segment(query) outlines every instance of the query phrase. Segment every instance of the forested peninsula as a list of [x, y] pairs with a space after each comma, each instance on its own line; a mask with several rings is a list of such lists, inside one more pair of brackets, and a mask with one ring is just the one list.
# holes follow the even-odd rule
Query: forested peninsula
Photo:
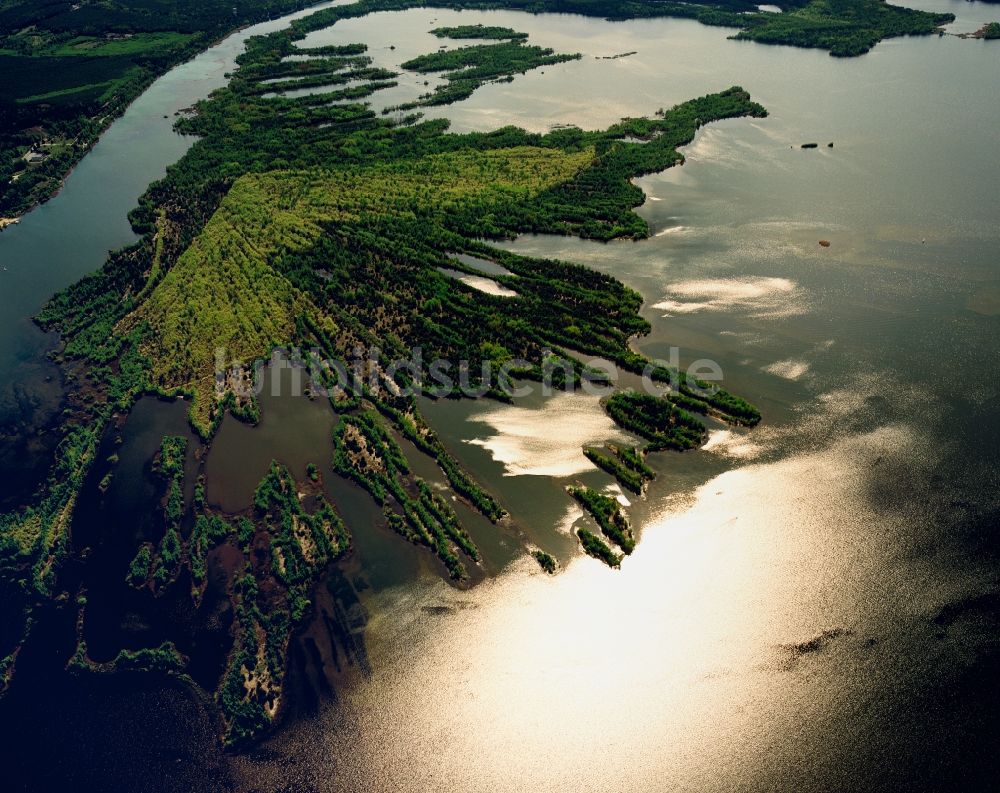
[[[413, 392], [439, 398], [464, 394], [430, 389], [387, 364], [419, 346], [427, 358], [470, 362], [471, 383], [498, 400], [511, 398], [498, 384], [476, 381], [484, 365], [518, 361], [515, 378], [570, 383], [594, 376], [581, 357], [601, 356], [634, 373], [650, 364], [629, 343], [650, 328], [638, 313], [642, 297], [613, 278], [571, 263], [516, 255], [489, 244], [525, 232], [568, 234], [598, 240], [645, 237], [649, 227], [633, 210], [645, 197], [630, 180], [683, 162], [679, 151], [705, 123], [767, 112], [736, 86], [595, 132], [566, 127], [541, 135], [510, 127], [487, 133], [451, 134], [446, 121], [377, 114], [363, 99], [392, 84], [394, 75], [374, 69], [363, 44], [303, 50], [298, 43], [310, 32], [372, 9], [365, 2], [323, 10], [270, 35], [251, 38], [230, 82], [178, 122], [179, 129], [200, 139], [146, 194], [129, 217], [142, 239], [111, 255], [105, 267], [53, 298], [37, 321], [63, 338], [58, 360], [73, 384], [50, 477], [29, 504], [0, 518], [0, 592], [5, 602], [0, 667], [5, 688], [36, 620], [52, 609], [77, 609], [77, 644], [68, 666], [80, 674], [146, 669], [186, 677], [215, 695], [228, 744], [241, 745], [265, 732], [282, 714], [289, 637], [311, 611], [313, 587], [327, 565], [350, 552], [351, 528], [319, 486], [324, 476], [342, 476], [363, 488], [381, 511], [383, 525], [421, 548], [460, 586], [480, 563], [479, 550], [448, 500], [415, 471], [400, 446], [403, 438], [436, 463], [452, 494], [504, 531], [513, 531], [506, 509], [458, 464], [422, 417]], [[87, 557], [94, 532], [79, 524], [81, 495], [104, 491], [117, 472], [116, 437], [139, 396], [186, 397], [193, 429], [209, 445], [226, 411], [252, 423], [261, 408], [241, 386], [237, 367], [220, 372], [214, 351], [222, 347], [232, 364], [266, 359], [275, 348], [316, 350], [324, 360], [349, 360], [356, 348], [379, 350], [357, 382], [320, 363], [317, 371], [336, 415], [333, 458], [310, 467], [309, 480], [299, 483], [277, 462], [260, 483], [251, 509], [228, 515], [207, 503], [205, 473], [184, 437], [164, 437], [153, 471], [161, 497], [149, 507], [159, 516], [150, 532], [132, 547], [114, 549], [121, 595], [137, 613], [154, 608], [188, 615], [164, 643], [95, 659], [87, 638], [91, 618], [84, 580], [77, 592], [66, 591], [65, 562]], [[701, 416], [748, 426], [761, 420], [757, 409], [732, 393], [664, 368], [653, 368], [650, 376], [674, 387], [658, 396], [619, 392], [604, 403], [613, 419], [649, 442], [646, 448], [589, 453], [635, 490], [652, 475], [644, 451], [692, 448], [706, 437]], [[232, 620], [221, 678], [198, 678], [202, 646], [188, 630], [210, 618], [203, 606], [211, 555], [226, 548], [225, 586]], [[455, 72], [488, 66], [493, 80], [505, 75], [505, 63], [560, 56], [533, 51], [525, 36], [499, 32], [461, 58]], [[484, 294], [441, 270], [473, 271], [457, 255], [479, 256], [505, 268], [496, 280], [517, 290], [514, 297]], [[624, 513], [596, 491], [574, 491], [624, 553], [635, 547]], [[580, 532], [583, 550], [616, 565], [618, 557], [595, 534]], [[298, 84], [342, 86], [351, 74], [351, 94], [288, 95]], [[553, 557], [533, 550], [544, 570], [556, 570]]]

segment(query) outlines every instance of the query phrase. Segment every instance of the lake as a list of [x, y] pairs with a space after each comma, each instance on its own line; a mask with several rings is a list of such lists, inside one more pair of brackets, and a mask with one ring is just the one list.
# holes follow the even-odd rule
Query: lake
[[[565, 569], [550, 579], [502, 533], [484, 551], [490, 576], [466, 592], [453, 589], [399, 538], [374, 526], [352, 487], [330, 484], [356, 522], [357, 553], [330, 590], [347, 591], [364, 661], [339, 674], [336, 687], [247, 757], [228, 757], [205, 749], [204, 713], [168, 687], [116, 698], [113, 713], [136, 724], [134, 742], [119, 727], [98, 734], [159, 769], [181, 758], [188, 781], [205, 768], [204, 785], [251, 790], [808, 790], [952, 788], [992, 779], [997, 695], [998, 347], [1000, 340], [1000, 111], [995, 100], [1000, 45], [949, 36], [891, 40], [860, 59], [833, 59], [823, 52], [728, 41], [728, 31], [678, 19], [613, 23], [574, 16], [420, 10], [349, 20], [309, 36], [307, 46], [365, 41], [378, 65], [391, 67], [439, 46], [431, 27], [481, 22], [529, 32], [532, 42], [585, 57], [480, 89], [467, 101], [427, 113], [450, 118], [457, 132], [514, 123], [539, 132], [568, 122], [592, 129], [739, 83], [771, 111], [767, 119], [737, 119], [707, 126], [686, 150], [687, 164], [641, 180], [650, 239], [606, 244], [532, 235], [504, 245], [517, 252], [572, 260], [614, 275], [642, 293], [652, 332], [635, 344], [647, 356], [716, 361], [729, 389], [760, 405], [765, 421], [754, 431], [715, 429], [705, 450], [650, 458], [660, 477], [628, 510], [641, 542], [617, 572], [579, 554], [570, 528], [584, 519], [563, 490], [572, 481], [608, 488], [612, 481], [582, 458], [581, 445], [623, 439], [592, 398], [562, 395], [505, 406], [494, 402], [423, 402], [423, 410], [451, 452], [509, 508], [520, 532], [558, 557]], [[218, 83], [239, 43], [201, 57], [166, 76], [132, 107], [74, 173], [61, 195], [0, 236], [18, 311], [3, 313], [3, 367], [34, 366], [51, 341], [23, 330], [24, 317], [56, 289], [98, 265], [105, 251], [131, 239], [123, 216], [143, 187], [187, 146], [162, 119]], [[272, 450], [297, 469], [328, 454], [332, 412], [280, 403], [271, 408], [291, 430], [279, 439], [267, 417], [253, 430], [227, 419], [207, 460], [222, 484], [208, 497], [238, 508]], [[956, 11], [958, 32], [978, 28], [996, 7], [934, 0], [920, 7]], [[69, 723], [85, 732], [104, 720], [81, 705], [98, 697], [84, 683], [71, 695]], [[374, 98], [385, 107], [426, 89], [420, 80]], [[145, 700], [167, 703], [175, 725], [153, 729], [163, 712], [135, 707]], [[91, 196], [112, 189], [102, 207]]]

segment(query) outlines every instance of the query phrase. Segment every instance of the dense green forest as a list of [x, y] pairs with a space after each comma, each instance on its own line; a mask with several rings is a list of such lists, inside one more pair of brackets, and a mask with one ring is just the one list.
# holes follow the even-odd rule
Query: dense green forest
[[942, 25], [954, 21], [952, 14], [935, 14], [892, 5], [880, 0], [809, 0], [809, 2], [788, 4], [785, 14], [761, 13], [739, 25], [742, 29], [734, 38], [764, 43], [828, 49], [831, 55], [845, 57], [861, 55], [867, 52], [882, 39], [908, 35], [925, 35], [936, 32]]
[[531, 552], [531, 556], [536, 560], [543, 571], [550, 575], [554, 574], [557, 569], [557, 563], [555, 557], [540, 549], [536, 549]]
[[440, 38], [457, 39], [513, 40], [524, 40], [528, 38], [527, 34], [516, 31], [509, 27], [493, 26], [488, 26], [480, 24], [449, 27], [440, 27], [432, 30], [431, 33]]
[[605, 563], [608, 567], [615, 568], [620, 567], [622, 556], [616, 553], [602, 540], [596, 535], [584, 528], [577, 529], [577, 535], [585, 552], [589, 555]]
[[[289, 73], [286, 58], [307, 33], [360, 12], [347, 4], [300, 19], [284, 30], [250, 39], [229, 85], [205, 100], [178, 127], [200, 139], [142, 198], [130, 217], [141, 240], [112, 254], [104, 267], [53, 298], [37, 320], [64, 340], [57, 357], [74, 379], [51, 478], [28, 506], [0, 517], [0, 592], [5, 599], [0, 651], [4, 681], [9, 680], [36, 607], [60, 598], [60, 564], [72, 548], [77, 501], [89, 474], [114, 475], [113, 456], [95, 466], [104, 437], [141, 394], [190, 395], [192, 425], [209, 444], [225, 411], [254, 422], [260, 410], [244, 386], [245, 368], [277, 347], [317, 350], [316, 375], [340, 418], [334, 437], [336, 455], [321, 468], [356, 481], [382, 507], [385, 526], [426, 549], [457, 582], [481, 562], [478, 550], [448, 501], [410, 470], [397, 438], [404, 438], [435, 462], [455, 494], [496, 524], [510, 521], [499, 503], [463, 470], [422, 418], [414, 392], [435, 398], [485, 395], [507, 400], [509, 382], [488, 376], [491, 369], [510, 364], [509, 377], [570, 385], [593, 376], [581, 356], [599, 355], [634, 373], [650, 366], [628, 343], [650, 329], [639, 313], [642, 297], [613, 278], [575, 264], [506, 253], [489, 242], [532, 230], [598, 239], [643, 238], [650, 230], [634, 210], [645, 198], [632, 179], [684, 161], [677, 149], [691, 141], [700, 127], [715, 120], [767, 114], [738, 86], [597, 131], [566, 128], [540, 135], [509, 127], [489, 133], [451, 134], [446, 120], [386, 119], [364, 103], [319, 95], [290, 97], [264, 87]], [[186, 440], [164, 438], [152, 472], [162, 492], [160, 529], [131, 548], [115, 578], [134, 598], [184, 597], [199, 609], [214, 548], [227, 544], [241, 556], [225, 587], [234, 616], [231, 648], [217, 695], [230, 743], [252, 739], [279, 717], [288, 635], [306, 617], [317, 572], [348, 549], [347, 529], [320, 491], [321, 471], [299, 483], [277, 464], [262, 482], [248, 514], [220, 515], [205, 505], [205, 481], [196, 481], [193, 499], [184, 497]], [[761, 414], [738, 396], [663, 368], [651, 375], [676, 387], [657, 397], [615, 394], [605, 406], [615, 420], [648, 440], [650, 449], [690, 448], [705, 438], [699, 413], [736, 424], [756, 424]], [[488, 296], [440, 272], [439, 268], [468, 269], [454, 256], [462, 253], [490, 259], [511, 274], [497, 279], [516, 287], [516, 298]], [[369, 68], [361, 45], [312, 52], [319, 65], [304, 67], [305, 79]], [[431, 382], [389, 365], [418, 347], [427, 359], [469, 363], [455, 378]], [[614, 542], [628, 552], [634, 543], [624, 516], [588, 490], [579, 494]], [[134, 651], [122, 663], [178, 668], [191, 650], [179, 637], [174, 646]], [[379, 351], [364, 361], [364, 377], [357, 381], [322, 362], [349, 361], [357, 348]], [[621, 450], [608, 460], [643, 479], [649, 475], [640, 453]], [[580, 530], [584, 550], [616, 565], [620, 559], [598, 536]], [[89, 668], [87, 643], [80, 637], [76, 666]], [[362, 91], [369, 96], [386, 81], [374, 79]], [[214, 352], [225, 347], [227, 359], [221, 372]]]

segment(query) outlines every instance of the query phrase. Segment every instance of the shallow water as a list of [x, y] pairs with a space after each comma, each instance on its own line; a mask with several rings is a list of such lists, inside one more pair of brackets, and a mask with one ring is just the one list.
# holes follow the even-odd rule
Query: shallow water
[[504, 267], [492, 261], [466, 254], [458, 254], [453, 257], [459, 262], [466, 266], [480, 271], [487, 275], [498, 276], [507, 276], [516, 277], [513, 273]]
[[447, 268], [438, 268], [439, 272], [460, 281], [466, 285], [484, 293], [500, 297], [516, 297], [518, 293], [513, 290], [507, 288], [490, 278], [472, 275]]

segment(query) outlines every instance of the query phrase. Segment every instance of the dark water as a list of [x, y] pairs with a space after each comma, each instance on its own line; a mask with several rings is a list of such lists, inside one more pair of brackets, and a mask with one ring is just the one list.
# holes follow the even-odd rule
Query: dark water
[[[162, 514], [156, 507], [163, 493], [162, 481], [152, 473], [152, 464], [164, 434], [188, 437], [187, 469], [193, 472], [198, 443], [188, 427], [184, 403], [165, 403], [148, 398], [139, 401], [123, 424], [109, 429], [79, 501], [72, 528], [75, 552], [66, 562], [60, 580], [70, 598], [43, 610], [22, 653], [16, 681], [0, 704], [5, 736], [5, 790], [108, 789], [133, 790], [189, 790], [224, 779], [225, 759], [218, 754], [216, 718], [204, 695], [187, 684], [158, 675], [121, 674], [117, 675], [67, 673], [66, 668], [76, 644], [77, 597], [85, 599], [82, 639], [87, 643], [88, 655], [97, 662], [113, 661], [119, 650], [154, 647], [169, 639], [194, 660], [189, 673], [202, 685], [214, 689], [228, 652], [229, 601], [224, 590], [209, 584], [200, 618], [192, 611], [188, 580], [181, 580], [164, 598], [153, 598], [147, 589], [139, 593], [124, 582], [129, 563], [141, 542], [159, 542], [163, 534]], [[113, 478], [104, 490], [97, 486], [109, 470]]]
[[[322, 466], [325, 487], [352, 527], [357, 552], [321, 589], [319, 617], [292, 648], [293, 720], [247, 758], [226, 758], [208, 741], [212, 718], [190, 693], [153, 682], [67, 681], [56, 672], [73, 648], [39, 640], [23, 665], [30, 673], [0, 708], [3, 724], [20, 723], [15, 779], [30, 779], [41, 746], [59, 746], [33, 789], [108, 776], [124, 789], [363, 790], [952, 790], [990, 787], [997, 769], [998, 418], [1000, 117], [994, 97], [1000, 48], [950, 37], [891, 41], [861, 59], [833, 60], [823, 53], [726, 41], [727, 31], [676, 20], [611, 23], [583, 18], [417, 10], [345, 22], [307, 44], [367, 41], [380, 65], [390, 66], [438, 45], [425, 31], [438, 24], [486, 22], [528, 31], [534, 42], [586, 57], [478, 91], [470, 100], [444, 110], [460, 131], [517, 123], [539, 131], [566, 122], [594, 128], [739, 82], [772, 111], [769, 119], [728, 121], [701, 130], [683, 167], [643, 179], [651, 240], [604, 245], [550, 237], [522, 238], [510, 246], [520, 252], [567, 258], [614, 274], [644, 294], [653, 332], [636, 345], [649, 355], [716, 362], [730, 387], [760, 405], [766, 421], [754, 431], [716, 429], [703, 452], [653, 457], [659, 480], [628, 508], [642, 541], [618, 573], [577, 555], [571, 528], [582, 519], [563, 488], [575, 480], [610, 488], [610, 480], [581, 457], [582, 445], [629, 440], [586, 395], [535, 396], [517, 404], [426, 402], [421, 407], [448, 447], [510, 510], [515, 524], [508, 534], [470, 520], [492, 576], [465, 593], [447, 586], [433, 561], [381, 527], [369, 497], [329, 472], [330, 432], [337, 418], [323, 401], [265, 396], [260, 427], [226, 420], [206, 462], [211, 502], [242, 509], [273, 456], [302, 476], [309, 461]], [[128, 420], [122, 450], [143, 466], [158, 431], [183, 410], [143, 401]], [[517, 535], [554, 553], [565, 568], [553, 579], [516, 553]], [[953, 2], [968, 28], [992, 7]], [[146, 500], [140, 479], [113, 498]], [[408, 447], [417, 471], [433, 480], [435, 469]], [[110, 648], [124, 621], [112, 618], [105, 627]], [[639, 54], [612, 62], [593, 57], [634, 50]], [[800, 142], [835, 143], [803, 152]]]

